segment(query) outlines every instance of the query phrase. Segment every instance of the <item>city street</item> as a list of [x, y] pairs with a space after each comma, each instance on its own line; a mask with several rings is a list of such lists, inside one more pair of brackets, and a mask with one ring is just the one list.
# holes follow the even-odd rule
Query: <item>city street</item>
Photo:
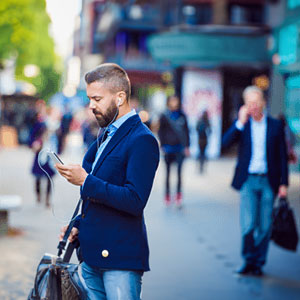
[[[147, 272], [143, 278], [143, 300], [177, 300], [258, 299], [271, 300], [284, 299], [295, 300], [300, 298], [300, 250], [296, 253], [285, 251], [271, 243], [268, 262], [264, 269], [266, 275], [262, 278], [240, 277], [232, 272], [242, 264], [240, 256], [239, 207], [239, 194], [230, 187], [235, 162], [234, 158], [223, 158], [209, 162], [207, 171], [202, 176], [194, 160], [189, 159], [184, 166], [184, 207], [180, 210], [175, 207], [165, 208], [163, 202], [164, 164], [162, 159], [145, 213], [151, 254], [150, 259], [151, 272]], [[34, 195], [34, 181], [30, 172], [33, 156], [31, 150], [25, 147], [13, 149], [0, 149], [0, 194], [19, 194], [23, 200], [22, 208], [9, 214], [10, 226], [15, 230], [8, 236], [0, 238], [0, 300], [17, 300], [26, 298], [33, 283], [36, 267], [45, 252], [56, 253], [59, 229], [72, 213], [78, 199], [79, 189], [71, 185], [57, 174], [54, 179], [55, 190], [53, 196], [54, 210], [46, 209], [45, 205], [36, 203]], [[290, 198], [300, 230], [300, 174], [292, 174], [291, 178]], [[82, 155], [79, 144], [73, 138], [62, 157], [65, 163], [81, 163]]]

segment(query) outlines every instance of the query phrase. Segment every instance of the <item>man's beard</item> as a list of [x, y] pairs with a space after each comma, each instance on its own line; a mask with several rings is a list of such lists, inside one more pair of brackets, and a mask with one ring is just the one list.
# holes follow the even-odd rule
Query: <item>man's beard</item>
[[106, 113], [104, 114], [103, 114], [95, 109], [93, 109], [93, 112], [98, 123], [101, 128], [106, 127], [112, 122], [115, 117], [117, 117], [118, 112], [118, 108], [113, 101], [112, 101], [111, 105], [108, 108]]

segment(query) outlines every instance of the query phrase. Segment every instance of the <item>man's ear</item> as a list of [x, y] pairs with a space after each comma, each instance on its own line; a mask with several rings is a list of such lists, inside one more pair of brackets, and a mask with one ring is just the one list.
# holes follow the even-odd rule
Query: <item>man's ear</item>
[[119, 106], [126, 102], [126, 93], [122, 91], [120, 92], [118, 92], [117, 97], [117, 105]]

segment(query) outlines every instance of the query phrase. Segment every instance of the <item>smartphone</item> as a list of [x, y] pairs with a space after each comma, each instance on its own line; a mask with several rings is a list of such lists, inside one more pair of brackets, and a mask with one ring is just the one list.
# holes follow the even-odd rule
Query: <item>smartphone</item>
[[64, 163], [62, 161], [54, 151], [49, 151], [48, 153], [52, 160], [53, 160], [54, 164], [61, 164], [63, 165]]

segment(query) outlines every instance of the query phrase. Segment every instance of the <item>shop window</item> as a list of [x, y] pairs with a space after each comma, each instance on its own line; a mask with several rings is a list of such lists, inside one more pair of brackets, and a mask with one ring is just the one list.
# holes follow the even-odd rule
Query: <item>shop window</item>
[[230, 24], [237, 25], [252, 25], [263, 24], [264, 22], [264, 9], [263, 5], [248, 5], [234, 4], [230, 4], [229, 7], [229, 18]]
[[159, 21], [160, 15], [159, 7], [157, 4], [153, 3], [144, 3], [140, 5], [136, 4], [131, 5], [133, 4], [128, 5], [123, 8], [123, 19], [128, 21], [132, 21], [134, 22], [136, 21], [151, 22], [155, 23]]
[[[295, 134], [297, 134], [298, 138], [300, 138], [300, 125], [299, 115], [298, 113], [300, 109], [300, 99], [299, 95], [300, 91], [299, 80], [299, 75], [289, 77], [286, 83], [287, 89], [286, 93], [285, 108], [285, 112], [288, 118], [288, 122], [290, 127]], [[289, 87], [290, 83], [289, 81], [294, 81], [294, 82], [298, 81], [296, 86], [293, 86]], [[298, 148], [300, 145], [300, 139], [298, 141]]]
[[298, 24], [292, 24], [282, 28], [279, 33], [279, 49], [280, 61], [282, 65], [286, 65], [295, 63], [297, 60], [299, 44], [299, 29]]
[[300, 0], [288, 0], [287, 5], [289, 9], [294, 9], [298, 7], [300, 7]]
[[125, 56], [130, 59], [139, 58], [144, 57], [149, 55], [148, 52], [146, 44], [146, 40], [149, 33], [137, 31], [120, 31], [122, 32], [118, 32], [115, 38], [115, 46], [116, 54], [118, 55]]
[[183, 23], [191, 25], [209, 24], [212, 23], [212, 18], [213, 12], [212, 5], [210, 4], [201, 4], [197, 5], [184, 5], [182, 8], [182, 13]]

